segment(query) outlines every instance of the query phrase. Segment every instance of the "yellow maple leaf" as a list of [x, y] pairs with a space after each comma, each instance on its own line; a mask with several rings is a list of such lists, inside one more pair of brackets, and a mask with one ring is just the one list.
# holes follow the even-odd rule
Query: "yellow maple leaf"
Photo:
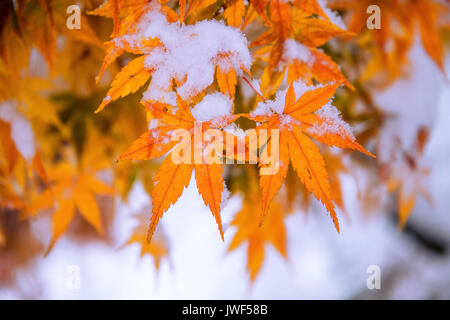
[[162, 228], [159, 228], [154, 237], [151, 243], [147, 243], [147, 234], [146, 221], [148, 218], [146, 213], [143, 213], [135, 215], [138, 221], [138, 225], [134, 229], [131, 235], [126, 244], [131, 245], [137, 243], [141, 246], [141, 250], [140, 255], [142, 257], [148, 254], [153, 257], [155, 268], [159, 270], [162, 259], [169, 256], [168, 249], [168, 241], [166, 237]]
[[51, 182], [52, 188], [44, 191], [33, 198], [29, 209], [29, 214], [36, 215], [39, 210], [55, 207], [52, 220], [53, 232], [51, 242], [47, 250], [46, 255], [50, 252], [58, 239], [68, 228], [70, 223], [73, 219], [76, 209], [83, 218], [102, 236], [103, 230], [101, 219], [101, 215], [94, 195], [112, 195], [113, 191], [110, 187], [90, 173], [84, 172], [78, 173], [73, 167], [68, 164], [62, 164], [49, 170], [49, 179]]
[[231, 223], [237, 230], [228, 248], [229, 252], [233, 251], [246, 242], [248, 242], [247, 253], [247, 271], [249, 272], [251, 281], [255, 280], [263, 264], [265, 253], [265, 247], [266, 243], [271, 243], [280, 254], [286, 259], [287, 257], [287, 238], [284, 220], [283, 208], [279, 202], [274, 202], [270, 209], [270, 213], [267, 218], [268, 221], [262, 226], [258, 225], [259, 216], [262, 209], [261, 203], [261, 197], [258, 191], [258, 186], [257, 177], [253, 170], [246, 170], [247, 176], [247, 194], [244, 199], [242, 208], [235, 216]]

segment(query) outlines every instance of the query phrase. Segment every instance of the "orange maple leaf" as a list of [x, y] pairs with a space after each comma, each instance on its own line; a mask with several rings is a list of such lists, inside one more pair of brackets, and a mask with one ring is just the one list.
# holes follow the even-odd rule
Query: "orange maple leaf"
[[[327, 56], [314, 48], [323, 44], [333, 37], [341, 35], [351, 35], [351, 33], [335, 25], [326, 14], [316, 0], [300, 1], [295, 1], [293, 7], [286, 2], [279, 0], [271, 0], [269, 4], [270, 18], [268, 24], [270, 28], [252, 42], [251, 47], [264, 46], [255, 52], [255, 57], [267, 62], [262, 78], [261, 89], [264, 94], [269, 95], [275, 92], [283, 78], [285, 69], [288, 65], [290, 72], [289, 76], [291, 81], [302, 79], [310, 80], [314, 79], [322, 83], [326, 83], [333, 80], [338, 81], [344, 81], [346, 86], [352, 88], [336, 64]], [[284, 56], [290, 51], [300, 52], [305, 50], [302, 59], [298, 59]], [[289, 46], [293, 49], [288, 50]]]
[[217, 66], [216, 76], [218, 85], [221, 92], [225, 93], [223, 94], [227, 94], [231, 97], [234, 97], [235, 91], [235, 87], [237, 83], [237, 79], [235, 70], [233, 68], [229, 68], [229, 70], [225, 71], [220, 68], [220, 66]]
[[224, 12], [224, 16], [229, 26], [238, 27], [241, 25], [242, 19], [244, 15], [246, 10], [245, 5], [243, 0], [230, 0]]
[[257, 225], [261, 209], [261, 197], [258, 188], [257, 175], [253, 174], [254, 170], [246, 170], [248, 177], [247, 189], [248, 193], [244, 200], [242, 208], [235, 216], [231, 223], [237, 230], [228, 248], [229, 252], [234, 250], [240, 246], [245, 242], [248, 242], [247, 253], [247, 268], [252, 282], [255, 280], [262, 266], [264, 260], [266, 243], [271, 243], [280, 254], [287, 259], [287, 238], [282, 207], [279, 202], [274, 202], [270, 209], [270, 213], [267, 218], [269, 220], [262, 226]]
[[[147, 91], [152, 93], [144, 96], [143, 103], [150, 102], [167, 102], [169, 94], [172, 90], [174, 82], [178, 88], [183, 87], [182, 97], [190, 102], [212, 83], [193, 82], [191, 73], [187, 70], [170, 72], [174, 65], [170, 59], [149, 63], [147, 58], [152, 58], [154, 51], [158, 51], [154, 56], [159, 56], [163, 51], [172, 57], [174, 51], [172, 43], [155, 31], [164, 41], [160, 40], [157, 36], [149, 37], [135, 26], [148, 22], [146, 12], [157, 13], [165, 17], [167, 23], [176, 27], [171, 29], [173, 36], [182, 37], [179, 41], [189, 38], [195, 39], [200, 37], [190, 26], [180, 25], [175, 25], [165, 11], [163, 6], [146, 4], [148, 5], [139, 9], [140, 14], [133, 17], [131, 21], [127, 21], [127, 17], [120, 23], [124, 26], [107, 45], [107, 49], [103, 64], [97, 77], [97, 81], [109, 65], [125, 52], [143, 55], [132, 61], [117, 74], [108, 93], [96, 111], [100, 111], [113, 101], [136, 91], [151, 78]], [[235, 89], [237, 72], [250, 65], [250, 54], [246, 49], [243, 53], [245, 60], [241, 59], [239, 50], [224, 47], [220, 50], [214, 51], [208, 59], [212, 63], [209, 67], [213, 70], [217, 65], [217, 80], [220, 90], [233, 97]], [[233, 31], [233, 36], [239, 40], [239, 44], [246, 44], [245, 40], [238, 31]], [[93, 14], [107, 14], [102, 11]], [[112, 7], [106, 12], [110, 13]], [[184, 1], [181, 6], [185, 6]], [[190, 5], [186, 14], [189, 12]]]
[[[357, 143], [353, 135], [346, 125], [336, 114], [337, 110], [333, 109], [320, 113], [322, 107], [332, 108], [329, 103], [340, 83], [331, 84], [312, 89], [295, 83], [290, 85], [284, 97], [279, 96], [277, 100], [258, 105], [257, 109], [250, 114], [249, 118], [262, 123], [256, 129], [279, 129], [279, 140], [274, 142], [270, 131], [268, 143], [268, 148], [274, 152], [279, 152], [279, 167], [270, 175], [261, 175], [260, 184], [262, 195], [262, 219], [266, 216], [273, 198], [278, 192], [287, 173], [289, 163], [290, 161], [298, 176], [309, 192], [311, 192], [324, 204], [331, 216], [338, 232], [339, 226], [331, 196], [330, 185], [324, 159], [320, 153], [318, 148], [310, 138], [311, 137], [327, 145], [357, 150], [370, 156], [374, 156]], [[300, 96], [296, 101], [296, 90]], [[280, 107], [281, 102], [284, 98], [284, 105]], [[299, 87], [294, 91], [294, 86]], [[266, 166], [262, 165], [261, 170]]]
[[166, 236], [161, 228], [157, 231], [153, 240], [150, 244], [147, 241], [147, 230], [145, 221], [147, 218], [147, 214], [142, 213], [135, 215], [138, 221], [138, 225], [134, 229], [131, 235], [126, 244], [127, 245], [138, 243], [141, 247], [141, 257], [147, 254], [153, 257], [156, 270], [159, 270], [161, 261], [163, 258], [168, 257], [168, 241]]
[[50, 252], [60, 236], [65, 233], [74, 217], [75, 209], [78, 209], [79, 214], [102, 236], [103, 230], [100, 212], [94, 194], [109, 195], [113, 194], [112, 189], [107, 185], [98, 179], [91, 173], [85, 173], [77, 174], [73, 167], [67, 164], [61, 164], [49, 172], [49, 179], [53, 186], [33, 198], [29, 210], [30, 215], [35, 215], [39, 210], [55, 207], [52, 219], [53, 231], [51, 242], [46, 252], [46, 255]]
[[113, 81], [110, 89], [100, 105], [97, 109], [96, 112], [100, 111], [110, 103], [115, 100], [119, 98], [135, 92], [147, 82], [151, 75], [151, 71], [144, 67], [144, 62], [145, 56], [142, 56], [135, 59], [122, 68], [116, 76]]
[[[201, 130], [202, 134], [210, 128], [222, 128], [235, 120], [238, 115], [231, 115], [209, 121], [202, 122], [199, 127], [188, 106], [179, 96], [177, 100], [178, 108], [175, 113], [171, 112], [171, 106], [158, 103], [147, 105], [150, 109], [162, 116], [161, 125], [142, 135], [122, 154], [120, 160], [148, 160], [161, 156], [174, 148], [166, 157], [154, 178], [155, 185], [152, 192], [153, 205], [151, 221], [148, 232], [148, 241], [150, 242], [159, 220], [167, 209], [178, 200], [184, 189], [189, 184], [194, 167], [198, 191], [206, 204], [211, 210], [218, 226], [220, 234], [223, 241], [223, 232], [220, 215], [220, 207], [223, 185], [222, 168], [220, 164], [202, 164], [203, 159], [194, 162], [195, 149], [203, 147], [191, 138], [188, 147], [191, 159], [186, 163], [175, 164], [172, 159], [172, 153], [182, 153], [186, 150], [178, 150], [181, 144], [176, 141], [172, 141], [172, 131], [178, 129], [184, 129], [193, 136], [195, 130]], [[216, 154], [216, 158], [222, 155]], [[204, 156], [201, 150], [200, 154]]]

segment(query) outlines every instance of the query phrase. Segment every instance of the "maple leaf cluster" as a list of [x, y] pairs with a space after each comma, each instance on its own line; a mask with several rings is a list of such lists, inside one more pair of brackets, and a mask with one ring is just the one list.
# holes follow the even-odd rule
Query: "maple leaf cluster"
[[[220, 94], [205, 92], [213, 85], [214, 69], [218, 90], [232, 98], [233, 106], [238, 75], [243, 79], [250, 75], [250, 54], [240, 31], [211, 21], [196, 22], [190, 19], [197, 11], [181, 1], [178, 15], [164, 4], [154, 3], [133, 6], [132, 16], [114, 17], [114, 30], [100, 74], [123, 52], [142, 54], [130, 62], [116, 75], [110, 89], [97, 111], [101, 110], [114, 100], [134, 92], [150, 81], [141, 101], [155, 125], [137, 139], [122, 156], [121, 160], [149, 160], [165, 155], [177, 145], [169, 138], [174, 129], [183, 128], [191, 133], [198, 122], [203, 132], [209, 128], [224, 129], [239, 117], [244, 117], [260, 123], [255, 129], [279, 129], [279, 140], [268, 136], [265, 144], [274, 145], [279, 156], [279, 169], [276, 173], [260, 176], [261, 200], [261, 217], [248, 223], [262, 222], [283, 182], [290, 162], [308, 191], [323, 203], [330, 214], [339, 233], [339, 224], [332, 200], [329, 180], [323, 157], [311, 138], [328, 145], [358, 150], [372, 156], [355, 139], [347, 124], [340, 119], [337, 111], [330, 101], [341, 82], [352, 87], [329, 57], [315, 48], [333, 37], [348, 33], [331, 21], [338, 21], [330, 10], [313, 1], [308, 5], [301, 1], [290, 3], [278, 0], [266, 2], [254, 1], [247, 10], [256, 10], [256, 15], [246, 15], [244, 3], [236, 1], [225, 9], [224, 16], [229, 26], [237, 27], [244, 26], [259, 16], [269, 28], [254, 41], [250, 46], [264, 46], [255, 52], [255, 56], [266, 62], [258, 92], [261, 100], [252, 113], [236, 114], [220, 104]], [[169, 153], [154, 177], [155, 185], [152, 192], [152, 214], [148, 235], [149, 243], [161, 217], [177, 200], [190, 182], [193, 169], [199, 193], [215, 218], [222, 240], [224, 236], [220, 214], [224, 190], [223, 169], [220, 164], [175, 164]], [[275, 100], [267, 101], [263, 96], [272, 96], [281, 83], [287, 65], [289, 90], [278, 91]], [[91, 13], [111, 17], [114, 12], [113, 3], [109, 1]], [[188, 54], [196, 45], [209, 48], [203, 53], [195, 50], [195, 57]], [[214, 108], [226, 110], [217, 114], [207, 111]], [[313, 80], [325, 84], [313, 86]], [[201, 82], [196, 70], [201, 68]], [[181, 55], [190, 58], [185, 64]], [[190, 148], [197, 148], [194, 141]], [[248, 224], [239, 227], [250, 228]], [[217, 28], [218, 33], [210, 33]], [[131, 25], [129, 19], [135, 19]], [[259, 246], [265, 241], [263, 237]]]
[[[125, 244], [140, 243], [141, 253], [153, 256], [156, 269], [170, 253], [169, 242], [159, 221], [189, 185], [193, 174], [198, 191], [205, 205], [210, 209], [222, 240], [229, 235], [220, 215], [229, 196], [241, 196], [242, 206], [229, 225], [237, 231], [231, 237], [228, 252], [246, 243], [248, 253], [247, 269], [253, 282], [263, 266], [266, 246], [271, 243], [284, 258], [288, 257], [286, 217], [297, 210], [307, 211], [313, 197], [322, 203], [339, 233], [338, 213], [346, 214], [340, 183], [340, 173], [354, 174], [360, 168], [375, 177], [359, 193], [365, 213], [383, 193], [372, 186], [383, 182], [398, 198], [399, 225], [404, 226], [414, 206], [416, 193], [432, 201], [421, 181], [429, 171], [420, 164], [431, 129], [417, 128], [413, 147], [404, 145], [382, 131], [389, 122], [389, 114], [374, 102], [375, 89], [387, 87], [407, 73], [409, 52], [418, 34], [425, 51], [444, 75], [443, 44], [439, 33], [449, 25], [444, 19], [449, 5], [430, 0], [363, 1], [357, 0], [225, 0], [130, 0], [82, 1], [81, 29], [70, 30], [66, 26], [68, 0], [10, 0], [0, 3], [0, 261], [9, 261], [0, 267], [0, 286], [14, 276], [12, 269], [25, 266], [39, 254], [49, 254], [63, 234], [78, 241], [98, 239], [108, 242], [113, 238], [111, 225], [115, 218], [114, 198], [128, 201], [130, 191], [139, 181], [150, 196], [152, 206], [137, 213], [138, 224]], [[202, 137], [210, 128], [220, 132], [226, 141], [234, 141], [233, 151], [243, 150], [249, 163], [239, 164], [235, 153], [230, 165], [203, 161], [208, 144], [191, 139], [187, 147], [171, 138], [179, 128], [192, 135], [198, 131]], [[278, 154], [277, 170], [268, 175], [262, 173], [270, 167], [259, 155], [251, 153], [250, 140], [243, 138], [250, 130], [270, 133], [257, 138], [262, 151]], [[369, 4], [377, 4], [382, 10], [381, 30], [365, 30], [366, 9]], [[51, 219], [51, 238], [37, 239], [31, 229], [35, 220]], [[173, 156], [183, 148], [183, 152], [200, 150], [200, 161], [174, 163]], [[217, 158], [224, 159], [226, 144], [214, 153]], [[386, 148], [381, 141], [392, 138], [394, 148]], [[384, 156], [376, 159], [363, 145]], [[342, 149], [356, 150], [363, 156]]]

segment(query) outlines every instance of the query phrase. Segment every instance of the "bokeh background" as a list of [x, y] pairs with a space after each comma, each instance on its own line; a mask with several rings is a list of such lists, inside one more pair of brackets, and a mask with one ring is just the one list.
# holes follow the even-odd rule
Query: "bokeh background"
[[[133, 234], [144, 234], [151, 210], [151, 180], [159, 162], [116, 163], [117, 156], [147, 127], [145, 111], [138, 103], [142, 91], [114, 103], [98, 115], [93, 113], [104, 95], [115, 73], [130, 60], [129, 56], [123, 56], [97, 85], [94, 81], [104, 55], [101, 41], [85, 40], [81, 34], [64, 34], [65, 1], [54, 2], [53, 7], [57, 45], [54, 52], [42, 48], [39, 29], [50, 20], [36, 21], [45, 10], [31, 10], [39, 1], [31, 1], [30, 15], [19, 21], [21, 36], [12, 33], [15, 25], [11, 7], [4, 5], [1, 15], [2, 35], [2, 100], [0, 104], [0, 119], [10, 125], [12, 140], [23, 159], [10, 174], [2, 171], [0, 225], [0, 299], [369, 299], [450, 299], [450, 122], [450, 56], [448, 52], [448, 15], [444, 15], [447, 25], [442, 32], [444, 71], [439, 68], [424, 48], [418, 34], [408, 52], [408, 63], [402, 65], [404, 72], [385, 87], [366, 82], [350, 99], [347, 88], [337, 95], [336, 104], [358, 133], [366, 132], [367, 123], [350, 117], [345, 111], [350, 106], [363, 114], [374, 107], [383, 118], [374, 120], [376, 131], [363, 139], [365, 146], [376, 154], [380, 160], [363, 162], [358, 155], [342, 154], [342, 161], [350, 170], [339, 174], [343, 205], [338, 211], [341, 223], [341, 233], [337, 234], [322, 205], [313, 198], [306, 207], [301, 197], [295, 200], [296, 206], [284, 220], [287, 236], [287, 258], [283, 257], [271, 244], [267, 243], [263, 265], [255, 280], [251, 282], [247, 269], [247, 245], [228, 253], [228, 247], [237, 229], [230, 223], [244, 202], [241, 194], [233, 193], [222, 211], [226, 242], [220, 240], [215, 221], [199, 196], [194, 179], [178, 201], [164, 216], [160, 224], [153, 249], [141, 255], [142, 243], [129, 241]], [[77, 215], [66, 233], [62, 235], [48, 255], [44, 254], [51, 240], [51, 209], [37, 213], [30, 209], [39, 190], [45, 189], [42, 182], [22, 182], [21, 173], [30, 161], [39, 149], [45, 168], [61, 161], [92, 170], [98, 178], [115, 189], [115, 196], [97, 196], [103, 223], [103, 237]], [[390, 151], [413, 146], [420, 130], [426, 130], [428, 137], [422, 154], [414, 160], [418, 167], [430, 169], [428, 174], [420, 174], [405, 162], [392, 162], [391, 177], [398, 177], [407, 188], [426, 190], [424, 198], [418, 191], [415, 205], [404, 228], [398, 228], [397, 194], [389, 192], [381, 163], [389, 160]], [[363, 57], [366, 47], [350, 40], [333, 40], [324, 50], [331, 53], [358, 50]], [[99, 39], [107, 39], [112, 27], [109, 19], [83, 16]], [[344, 54], [335, 56], [352, 82], [360, 84], [356, 68], [360, 61], [348, 60]], [[373, 264], [381, 269], [381, 290], [367, 289], [367, 268]], [[242, 102], [251, 99], [252, 92], [240, 81], [237, 90]], [[21, 57], [19, 37], [33, 44]], [[87, 1], [81, 5], [90, 11], [102, 1]], [[364, 96], [370, 91], [370, 109]], [[20, 1], [10, 1], [16, 10]]]

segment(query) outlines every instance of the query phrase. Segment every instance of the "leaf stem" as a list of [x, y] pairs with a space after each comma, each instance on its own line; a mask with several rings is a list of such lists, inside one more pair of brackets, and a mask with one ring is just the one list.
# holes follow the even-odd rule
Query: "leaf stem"
[[258, 90], [256, 90], [256, 89], [251, 83], [245, 76], [241, 76], [241, 77], [252, 89], [263, 101], [264, 102], [266, 102], [266, 100]]

